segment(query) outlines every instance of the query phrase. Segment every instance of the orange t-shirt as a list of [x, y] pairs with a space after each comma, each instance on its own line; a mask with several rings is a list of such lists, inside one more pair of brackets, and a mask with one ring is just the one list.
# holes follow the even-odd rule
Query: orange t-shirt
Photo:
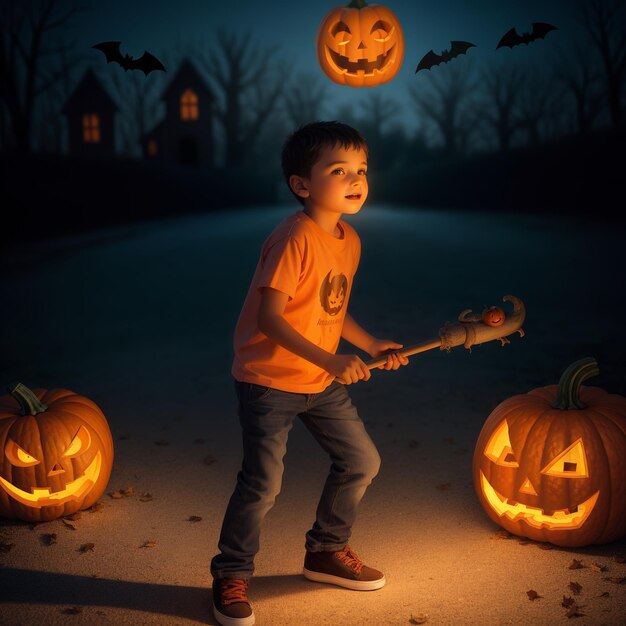
[[331, 353], [336, 352], [340, 339], [354, 277], [360, 257], [360, 241], [355, 229], [340, 219], [338, 225], [343, 237], [338, 238], [325, 231], [301, 210], [281, 222], [264, 242], [259, 260], [234, 333], [234, 360], [231, 373], [238, 380], [296, 393], [317, 393], [323, 391], [334, 379], [330, 373], [275, 343], [259, 330], [258, 317], [262, 288], [270, 287], [287, 294], [289, 298], [283, 316], [294, 329], [314, 344]]

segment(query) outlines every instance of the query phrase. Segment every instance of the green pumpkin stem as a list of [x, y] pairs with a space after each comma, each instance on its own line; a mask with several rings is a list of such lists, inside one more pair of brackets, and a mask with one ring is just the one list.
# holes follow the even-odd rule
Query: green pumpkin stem
[[347, 8], [352, 8], [361, 9], [367, 6], [368, 6], [366, 1], [364, 0], [351, 0], [351, 1], [347, 6]]
[[9, 386], [7, 389], [12, 396], [18, 401], [22, 409], [22, 415], [35, 415], [45, 411], [49, 408], [45, 403], [41, 402], [33, 392], [27, 387], [21, 383], [16, 383]]
[[557, 391], [557, 399], [551, 406], [562, 410], [583, 409], [587, 406], [579, 398], [581, 384], [590, 377], [597, 376], [600, 372], [597, 362], [593, 357], [586, 357], [575, 362], [568, 367], [563, 373], [559, 381]]

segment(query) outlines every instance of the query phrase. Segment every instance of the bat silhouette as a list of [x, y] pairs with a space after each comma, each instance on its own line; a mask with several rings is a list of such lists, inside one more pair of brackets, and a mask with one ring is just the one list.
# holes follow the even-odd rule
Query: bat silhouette
[[451, 41], [451, 46], [449, 51], [445, 50], [439, 55], [435, 54], [433, 50], [429, 51], [420, 61], [414, 73], [416, 73], [423, 69], [430, 69], [434, 66], [448, 62], [452, 59], [462, 54], [466, 54], [467, 50], [472, 47], [476, 47], [474, 44], [462, 41]]
[[135, 59], [127, 54], [123, 56], [120, 51], [120, 42], [111, 41], [99, 43], [91, 47], [102, 51], [105, 55], [107, 63], [113, 62], [117, 62], [125, 71], [137, 69], [143, 71], [146, 76], [153, 70], [159, 70], [166, 71], [162, 63], [155, 57], [146, 51], [140, 58]]
[[513, 47], [522, 44], [528, 44], [536, 40], [545, 38], [547, 33], [553, 30], [559, 30], [554, 26], [546, 23], [534, 22], [532, 25], [532, 32], [518, 35], [515, 28], [510, 29], [500, 40], [496, 48], [496, 50], [504, 46]]

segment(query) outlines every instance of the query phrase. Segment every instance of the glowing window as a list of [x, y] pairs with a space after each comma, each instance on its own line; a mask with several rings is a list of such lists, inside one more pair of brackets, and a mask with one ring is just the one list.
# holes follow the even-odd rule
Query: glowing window
[[147, 152], [148, 156], [156, 156], [158, 153], [158, 145], [156, 140], [150, 140], [147, 145]]
[[82, 116], [83, 138], [84, 143], [99, 143], [101, 138], [100, 127], [100, 117], [96, 114], [86, 114]]
[[198, 96], [193, 90], [188, 89], [183, 92], [180, 100], [181, 106], [181, 119], [189, 121], [197, 120], [199, 115], [198, 104]]

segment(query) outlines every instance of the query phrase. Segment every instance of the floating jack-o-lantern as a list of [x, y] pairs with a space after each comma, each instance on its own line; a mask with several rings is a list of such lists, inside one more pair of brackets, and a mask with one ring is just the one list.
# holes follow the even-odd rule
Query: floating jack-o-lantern
[[595, 359], [587, 358], [572, 364], [563, 374], [558, 384], [535, 389], [526, 394], [510, 397], [495, 408], [480, 431], [473, 458], [473, 482], [480, 502], [491, 519], [511, 533], [556, 545], [573, 547], [610, 542], [626, 535], [626, 497], [624, 491], [626, 479], [626, 398], [616, 394], [610, 394], [600, 388], [580, 385], [584, 380], [599, 373]]
[[389, 8], [383, 5], [369, 5], [363, 0], [352, 0], [347, 6], [333, 8], [322, 20], [317, 36], [317, 54], [320, 65], [325, 74], [336, 83], [353, 87], [372, 87], [391, 81], [401, 67], [404, 51], [404, 37], [398, 18]]
[[19, 518], [28, 521], [48, 521], [91, 506], [104, 492], [110, 476], [113, 459], [113, 442], [106, 419], [97, 405], [87, 398], [63, 389], [49, 390], [37, 389], [33, 391], [18, 383], [9, 389], [11, 395], [0, 397], [0, 517]]

